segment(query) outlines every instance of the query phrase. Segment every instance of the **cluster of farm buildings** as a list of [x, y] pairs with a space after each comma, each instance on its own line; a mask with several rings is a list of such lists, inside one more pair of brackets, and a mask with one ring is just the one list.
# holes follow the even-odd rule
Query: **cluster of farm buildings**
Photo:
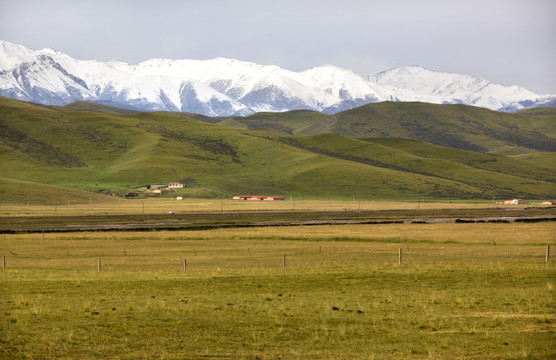
[[[171, 182], [167, 184], [153, 185], [149, 185], [141, 186], [140, 189], [147, 192], [151, 194], [146, 196], [158, 195], [163, 193], [170, 192], [175, 189], [181, 189], [187, 187], [187, 184], [180, 181], [175, 182]], [[268, 201], [285, 200], [285, 198], [281, 196], [270, 196], [248, 195], [237, 195], [232, 197], [233, 200], [247, 200], [251, 201], [255, 200], [262, 201]], [[142, 195], [134, 192], [135, 193], [128, 193], [124, 196], [129, 197], [136, 197]], [[181, 199], [181, 197], [177, 199]]]
[[[232, 197], [233, 200], [247, 200], [252, 201], [256, 200], [263, 201], [268, 201], [285, 200], [285, 198], [280, 196], [269, 196], [249, 195], [237, 195]], [[167, 187], [170, 189], [177, 189], [186, 187], [186, 185], [181, 182], [170, 182]]]
[[[141, 187], [144, 190], [150, 190], [154, 194], [160, 194], [165, 191], [170, 191], [173, 189], [179, 189], [187, 187], [187, 185], [181, 182], [171, 182], [166, 185], [148, 185]], [[281, 196], [270, 196], [248, 195], [237, 195], [232, 197], [233, 200], [261, 201], [268, 201], [285, 200], [285, 198]], [[520, 198], [514, 198], [514, 199], [497, 202], [497, 204], [518, 205], [525, 204], [524, 200]], [[543, 205], [556, 205], [556, 201], [545, 201], [540, 204]], [[134, 195], [126, 194], [126, 196], [138, 196], [139, 194], [132, 193]]]
[[[175, 189], [179, 189], [187, 187], [187, 185], [181, 182], [173, 182], [166, 184], [153, 184], [141, 186], [136, 186], [132, 188], [136, 189], [138, 188], [144, 192], [134, 192], [136, 191], [126, 193], [125, 196], [127, 198], [134, 197], [151, 196], [155, 196], [171, 192]], [[104, 191], [103, 193], [107, 195], [113, 196], [117, 195], [111, 191]]]
[[165, 191], [170, 191], [174, 189], [179, 189], [184, 188], [187, 186], [181, 182], [171, 182], [171, 183], [160, 185], [147, 185], [140, 188], [144, 190], [149, 190], [153, 193], [155, 194], [159, 194]]

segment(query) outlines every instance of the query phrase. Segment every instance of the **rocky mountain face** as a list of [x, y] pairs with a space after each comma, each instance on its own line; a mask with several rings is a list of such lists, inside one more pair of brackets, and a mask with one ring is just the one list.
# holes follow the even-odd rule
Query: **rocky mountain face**
[[35, 50], [0, 40], [0, 96], [44, 104], [63, 105], [79, 99], [129, 109], [151, 111], [180, 111], [215, 116], [246, 115], [261, 111], [277, 112], [298, 109], [309, 109], [331, 114], [373, 102], [388, 101], [415, 101], [445, 104], [459, 103], [488, 108], [494, 110], [511, 111], [540, 106], [556, 106], [556, 95], [539, 95], [517, 86], [503, 86], [486, 80], [465, 75], [436, 72], [417, 66], [407, 66], [376, 73], [363, 77], [351, 71], [330, 65], [320, 66], [298, 73], [278, 67], [222, 58], [210, 60], [181, 60], [153, 59], [137, 64], [74, 59], [67, 55], [50, 49]]

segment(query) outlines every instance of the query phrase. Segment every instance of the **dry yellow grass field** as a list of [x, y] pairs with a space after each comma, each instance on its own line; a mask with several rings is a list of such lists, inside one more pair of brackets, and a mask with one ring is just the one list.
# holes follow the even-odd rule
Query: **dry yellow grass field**
[[99, 203], [92, 202], [88, 204], [79, 204], [70, 202], [62, 204], [18, 204], [2, 203], [0, 209], [0, 215], [77, 215], [100, 214], [118, 214], [167, 213], [168, 211], [181, 212], [224, 211], [270, 211], [303, 210], [313, 211], [362, 210], [449, 209], [481, 208], [510, 207], [517, 210], [528, 205], [499, 205], [494, 202], [454, 201], [433, 201], [427, 200], [419, 202], [365, 201], [355, 200], [347, 201], [305, 200], [288, 199], [281, 201], [252, 201], [230, 200], [192, 199], [177, 200], [173, 198], [153, 198], [151, 199], [123, 200]]
[[187, 259], [190, 271], [224, 268], [282, 267], [283, 255], [287, 256], [288, 266], [310, 266], [397, 263], [401, 248], [403, 263], [465, 262], [476, 261], [543, 261], [548, 243], [556, 246], [553, 222], [540, 223], [414, 224], [337, 225], [219, 229], [205, 231], [92, 232], [0, 235], [0, 255], [7, 256], [9, 268], [96, 269], [98, 257], [102, 258], [103, 269], [170, 270], [181, 270], [183, 260]]
[[[554, 257], [545, 262], [547, 244], [556, 248], [553, 221], [531, 223], [500, 223], [366, 224], [227, 228], [206, 230], [61, 232], [0, 234], [0, 256], [5, 256], [7, 269], [0, 269], [0, 358], [133, 359], [155, 358], [173, 359], [554, 359], [556, 308], [554, 293], [556, 270]], [[219, 210], [219, 201], [191, 202], [180, 211]], [[230, 203], [246, 210], [286, 205], [258, 203]], [[347, 206], [347, 202], [309, 202], [312, 207]], [[152, 208], [165, 212], [166, 202], [152, 201]], [[119, 206], [100, 210], [120, 213], [128, 208]], [[142, 211], [141, 202], [124, 201], [135, 206], [131, 211]], [[70, 206], [71, 214], [92, 210], [86, 206], [79, 210]], [[375, 206], [416, 206], [386, 203]], [[447, 206], [451, 204], [424, 204], [419, 206]], [[36, 208], [26, 210], [41, 215]]]

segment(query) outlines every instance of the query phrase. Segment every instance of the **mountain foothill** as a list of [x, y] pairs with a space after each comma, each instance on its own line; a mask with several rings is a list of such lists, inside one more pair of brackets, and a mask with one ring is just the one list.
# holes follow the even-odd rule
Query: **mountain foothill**
[[85, 202], [106, 198], [102, 193], [124, 194], [134, 188], [148, 184], [163, 184], [185, 178], [195, 179], [195, 186], [182, 189], [184, 197], [226, 198], [239, 194], [275, 195], [311, 199], [409, 200], [428, 199], [500, 199], [504, 198], [551, 199], [556, 198], [556, 145], [556, 108], [537, 108], [508, 113], [471, 106], [389, 101], [369, 104], [332, 114], [308, 110], [254, 113], [247, 116], [210, 117], [202, 114], [175, 112], [147, 112], [111, 107], [93, 102], [76, 101], [64, 106], [44, 105], [0, 97], [0, 196], [3, 202], [29, 201], [53, 203], [68, 200]]

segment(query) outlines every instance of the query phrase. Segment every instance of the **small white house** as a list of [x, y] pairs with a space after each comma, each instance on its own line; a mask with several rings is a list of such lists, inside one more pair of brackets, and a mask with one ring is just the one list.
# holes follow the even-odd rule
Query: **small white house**
[[524, 200], [522, 199], [512, 199], [510, 202], [510, 204], [515, 205], [524, 204]]
[[180, 182], [172, 182], [168, 184], [168, 188], [183, 188], [183, 184]]

